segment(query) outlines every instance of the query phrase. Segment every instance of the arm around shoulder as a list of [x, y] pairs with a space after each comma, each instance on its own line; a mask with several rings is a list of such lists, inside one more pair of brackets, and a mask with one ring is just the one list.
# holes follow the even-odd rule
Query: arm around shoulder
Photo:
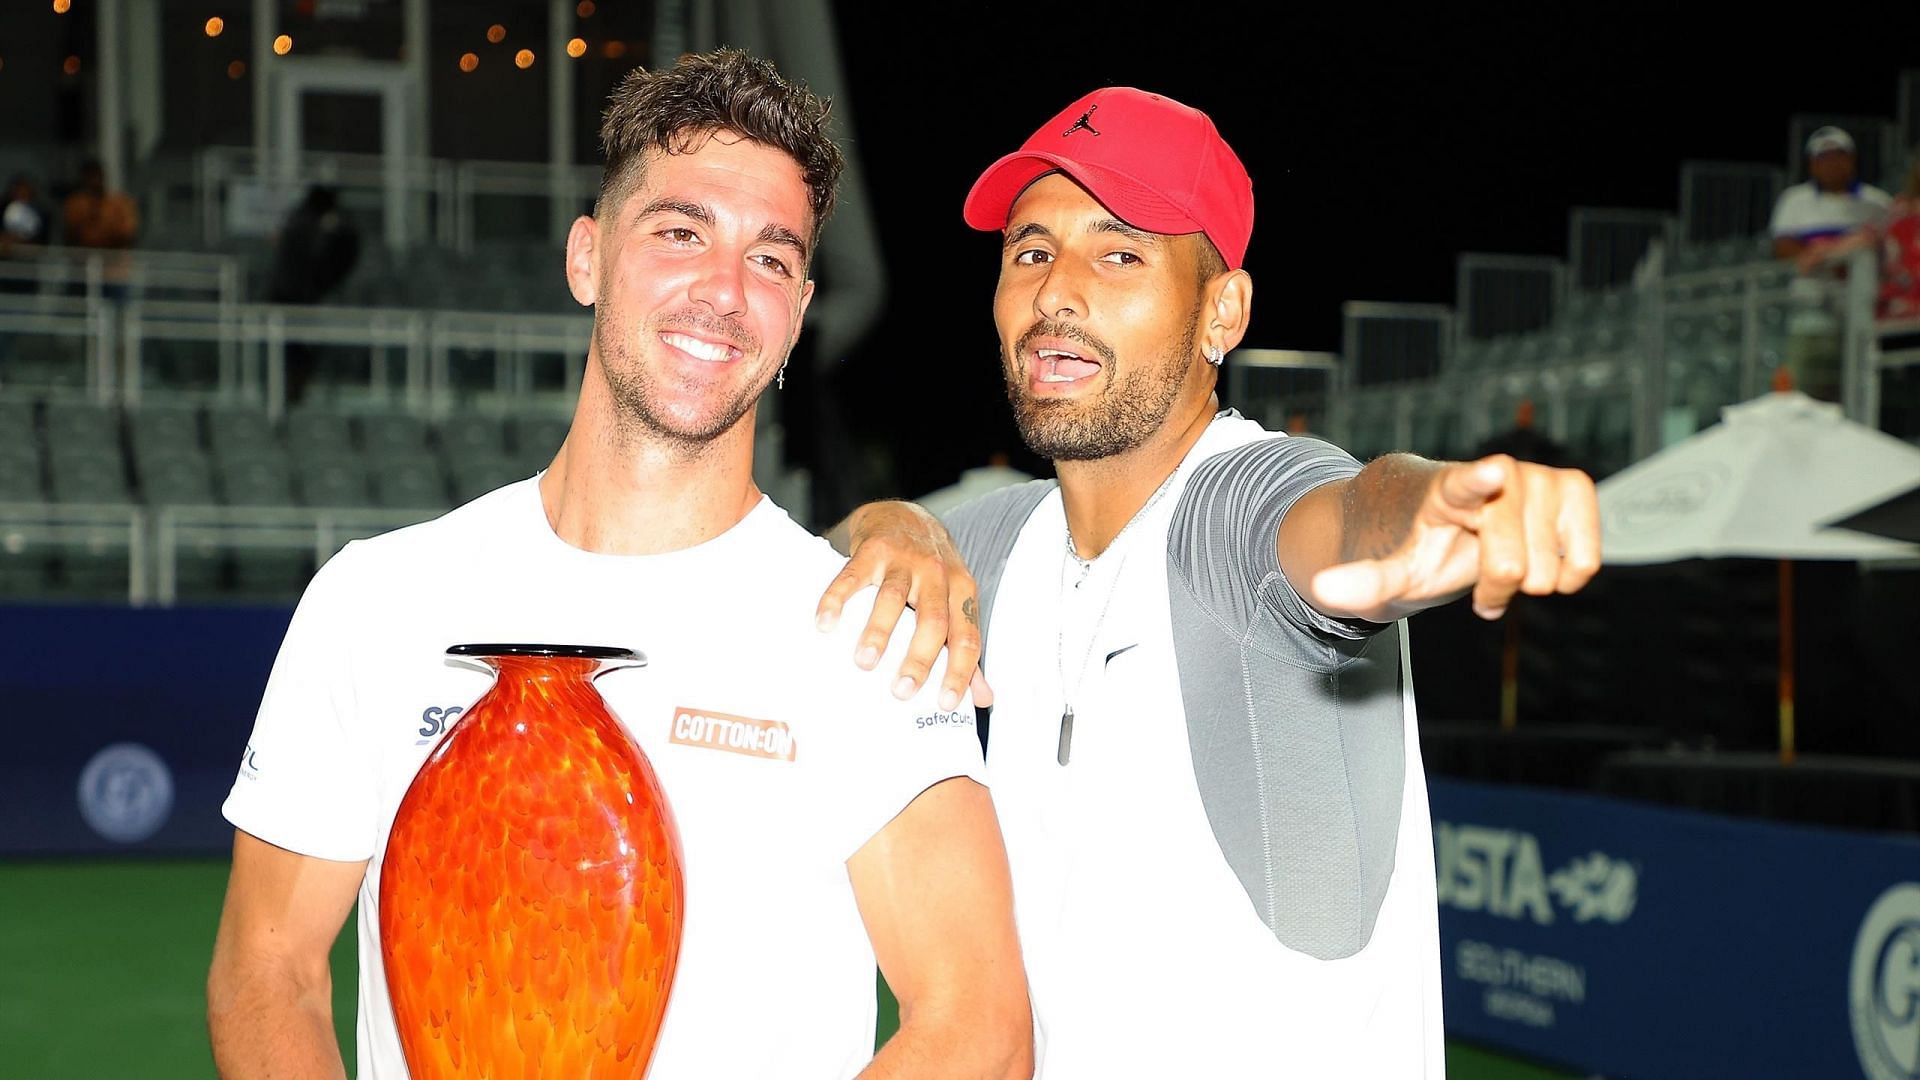
[[849, 876], [881, 970], [901, 1003], [901, 1028], [860, 1075], [865, 1080], [902, 1077], [1028, 1078], [1034, 1067], [1030, 1004], [1013, 916], [1010, 873], [993, 805], [986, 788], [970, 779], [957, 776], [930, 786], [848, 860]]

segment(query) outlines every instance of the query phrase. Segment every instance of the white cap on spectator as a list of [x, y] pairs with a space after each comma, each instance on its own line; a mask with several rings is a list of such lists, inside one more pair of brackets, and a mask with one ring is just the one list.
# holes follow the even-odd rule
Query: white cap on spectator
[[1809, 157], [1816, 157], [1823, 153], [1837, 151], [1855, 153], [1855, 145], [1850, 133], [1836, 126], [1822, 126], [1809, 135], [1806, 145], [1806, 151]]

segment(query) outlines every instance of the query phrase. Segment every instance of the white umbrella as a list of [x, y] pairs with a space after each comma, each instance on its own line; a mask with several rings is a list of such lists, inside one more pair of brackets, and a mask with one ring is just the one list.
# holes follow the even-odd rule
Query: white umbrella
[[1723, 422], [1673, 445], [1608, 479], [1599, 486], [1604, 562], [1616, 565], [1650, 564], [1691, 558], [1750, 557], [1780, 559], [1781, 576], [1780, 728], [1782, 761], [1793, 760], [1793, 688], [1791, 559], [1857, 560], [1920, 557], [1920, 546], [1844, 530], [1826, 530], [1826, 523], [1877, 504], [1920, 483], [1920, 449], [1843, 417], [1839, 407], [1787, 390], [1723, 409]]

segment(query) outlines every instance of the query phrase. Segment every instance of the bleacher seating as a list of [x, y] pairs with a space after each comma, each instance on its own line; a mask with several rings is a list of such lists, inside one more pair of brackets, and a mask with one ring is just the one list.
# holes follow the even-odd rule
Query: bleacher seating
[[[278, 426], [256, 408], [162, 404], [123, 409], [87, 403], [0, 397], [0, 504], [142, 508], [153, 514], [172, 507], [302, 508], [351, 511], [375, 508], [429, 516], [539, 470], [563, 441], [569, 422], [549, 415], [459, 417], [436, 424], [403, 412], [348, 413], [322, 406], [297, 408]], [[73, 529], [70, 540], [50, 540], [0, 526], [0, 597], [125, 598], [129, 585], [129, 528], [123, 524]], [[314, 551], [271, 544], [230, 548], [190, 539], [172, 553], [176, 594], [185, 599], [276, 600], [295, 595], [314, 568]]]

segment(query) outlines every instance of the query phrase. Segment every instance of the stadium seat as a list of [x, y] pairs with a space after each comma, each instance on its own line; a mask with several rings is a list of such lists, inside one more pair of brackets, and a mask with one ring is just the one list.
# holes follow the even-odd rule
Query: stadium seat
[[88, 504], [123, 504], [130, 501], [124, 466], [118, 454], [107, 455], [85, 447], [64, 449], [55, 447], [50, 457], [49, 477], [51, 494], [58, 502]]
[[455, 504], [463, 504], [495, 489], [526, 478], [532, 474], [532, 470], [523, 467], [515, 460], [502, 454], [492, 456], [472, 455], [450, 456], [447, 461]]
[[23, 400], [0, 401], [0, 447], [26, 444], [36, 441], [37, 427], [34, 404]]
[[462, 456], [493, 457], [504, 456], [507, 449], [505, 423], [496, 417], [464, 416], [443, 421], [439, 428], [438, 439], [449, 463]]
[[211, 444], [217, 456], [224, 458], [244, 457], [248, 455], [278, 451], [280, 443], [272, 426], [264, 414], [255, 410], [224, 409], [209, 411], [206, 418]]
[[297, 459], [311, 455], [336, 457], [351, 452], [354, 446], [351, 429], [346, 417], [337, 411], [316, 407], [304, 407], [291, 413], [287, 419], [286, 436], [288, 449]]
[[41, 453], [36, 442], [0, 443], [0, 502], [39, 502], [45, 499], [42, 477]]
[[376, 504], [384, 508], [433, 510], [444, 509], [448, 504], [447, 487], [437, 458], [420, 456], [409, 459], [387, 459], [375, 468], [373, 484]]
[[365, 415], [359, 418], [361, 442], [369, 458], [377, 461], [388, 460], [399, 457], [418, 456], [425, 452], [428, 428], [425, 421], [415, 416], [397, 413]]
[[136, 452], [135, 465], [143, 501], [152, 506], [183, 505], [209, 505], [215, 502], [210, 461], [198, 449], [147, 452]]
[[313, 553], [303, 550], [242, 548], [235, 551], [233, 557], [233, 596], [254, 600], [286, 600], [298, 597], [313, 572]]
[[127, 418], [131, 448], [137, 461], [146, 457], [198, 453], [201, 449], [200, 417], [197, 410], [150, 406], [128, 411]]
[[84, 530], [86, 534], [57, 545], [63, 594], [89, 599], [108, 600], [124, 600], [128, 594], [130, 582], [129, 532], [122, 526], [100, 526]]
[[535, 470], [544, 468], [564, 441], [570, 426], [570, 419], [550, 416], [519, 417], [514, 424], [515, 440], [513, 455], [516, 461]]
[[336, 448], [329, 452], [295, 455], [295, 476], [301, 500], [307, 506], [325, 508], [360, 507], [368, 504], [367, 468], [364, 461], [357, 455], [342, 453]]
[[294, 504], [290, 475], [285, 457], [271, 451], [248, 456], [219, 455], [215, 459], [217, 486], [226, 503], [239, 506], [290, 506]]
[[63, 389], [75, 390], [86, 386], [88, 360], [83, 339], [22, 334], [13, 339], [12, 350], [0, 372], [0, 387], [10, 388]]
[[67, 403], [50, 403], [45, 409], [45, 429], [49, 448], [55, 451], [83, 447], [97, 447], [101, 452], [118, 454], [120, 445], [118, 413], [102, 406]]

